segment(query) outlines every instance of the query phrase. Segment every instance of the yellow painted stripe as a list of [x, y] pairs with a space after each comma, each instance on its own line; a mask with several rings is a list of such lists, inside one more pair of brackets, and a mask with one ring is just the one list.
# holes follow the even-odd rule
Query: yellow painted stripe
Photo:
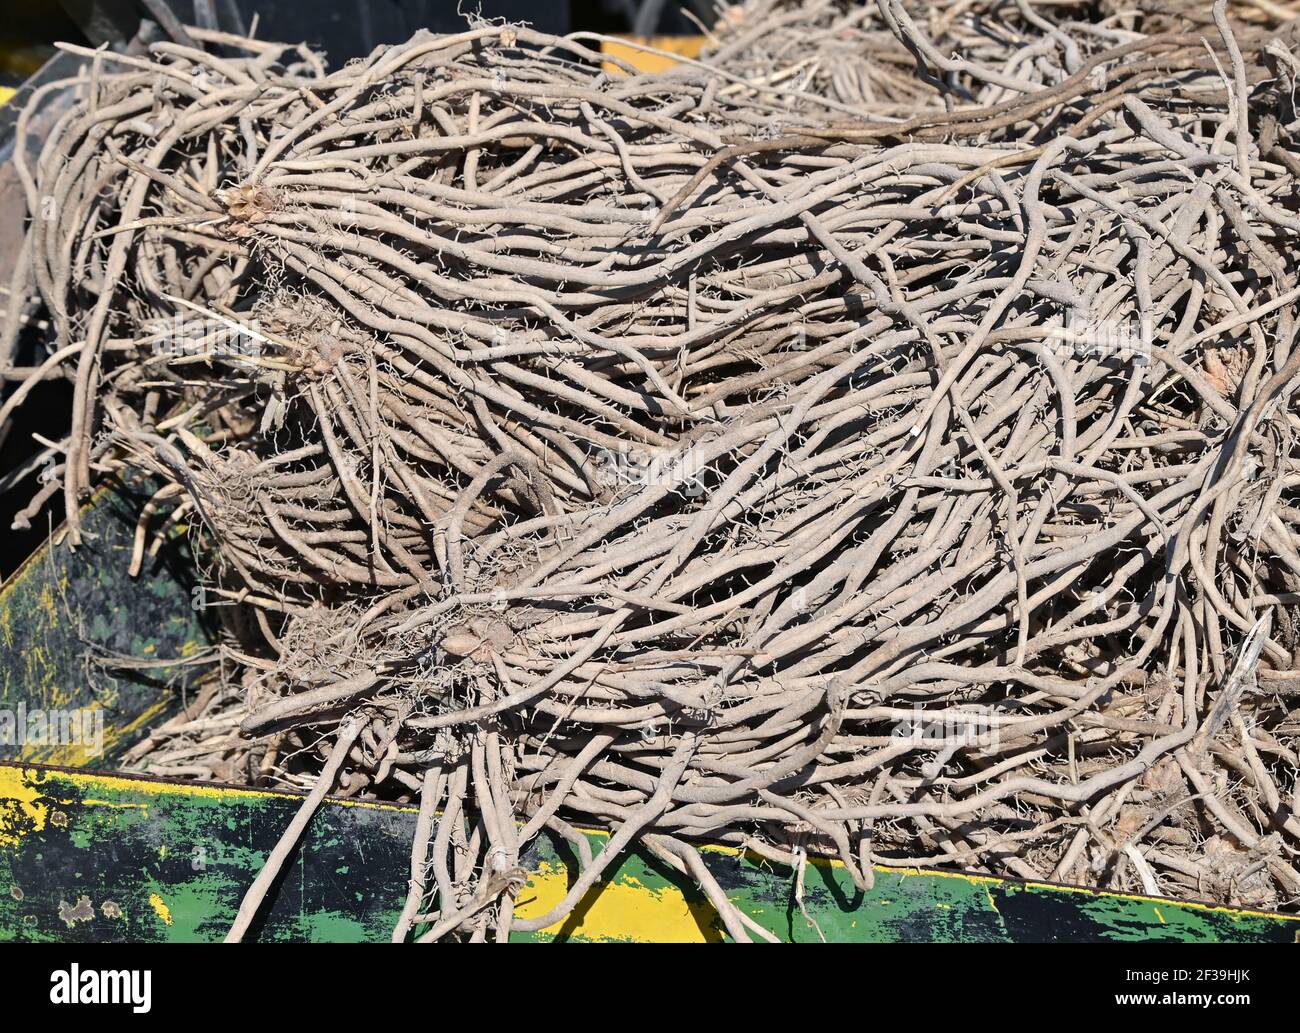
[[16, 846], [25, 834], [41, 832], [46, 826], [48, 815], [48, 805], [42, 802], [42, 795], [25, 776], [23, 769], [13, 766], [0, 766], [0, 846]]
[[[653, 37], [625, 36], [618, 41], [608, 40], [602, 41], [602, 53], [625, 62], [644, 74], [659, 74], [679, 64], [678, 58], [698, 58], [705, 44], [705, 36], [673, 36]], [[601, 69], [609, 75], [626, 75], [625, 70], [613, 61], [604, 61]]]
[[[18, 785], [37, 787], [50, 774], [57, 774], [78, 785], [85, 794], [109, 791], [135, 791], [152, 795], [187, 796], [222, 799], [243, 797], [256, 798], [300, 799], [303, 793], [279, 792], [200, 782], [179, 784], [132, 776], [128, 774], [65, 770], [48, 770], [42, 765], [28, 765], [0, 762], [0, 800], [10, 798], [10, 790], [14, 790], [13, 798], [18, 798]], [[393, 810], [417, 813], [418, 807], [383, 802], [343, 799], [330, 797], [328, 802], [341, 806], [381, 810]]]
[[167, 925], [172, 925], [174, 921], [170, 909], [161, 896], [156, 893], [152, 893], [148, 898], [150, 904], [161, 920]]
[[6, 103], [15, 95], [16, 91], [14, 88], [0, 86], [0, 106]]
[[[706, 942], [709, 938], [705, 933], [716, 917], [716, 910], [708, 902], [689, 902], [678, 888], [670, 886], [657, 891], [630, 876], [601, 884], [599, 892], [582, 911], [580, 920], [571, 916], [540, 931], [545, 935], [558, 935], [566, 931], [580, 935], [585, 940], [689, 943]], [[525, 919], [540, 917], [560, 902], [568, 892], [571, 874], [567, 869], [544, 863], [531, 876], [525, 888], [519, 892], [516, 914]]]

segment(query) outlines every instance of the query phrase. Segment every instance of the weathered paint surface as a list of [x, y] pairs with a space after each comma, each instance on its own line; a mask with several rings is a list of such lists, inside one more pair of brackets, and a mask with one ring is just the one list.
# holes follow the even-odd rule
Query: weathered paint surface
[[177, 538], [153, 560], [147, 560], [139, 578], [130, 578], [128, 571], [140, 497], [131, 493], [102, 492], [83, 510], [84, 544], [75, 554], [63, 544], [50, 544], [36, 553], [0, 588], [0, 708], [14, 714], [21, 702], [27, 712], [103, 713], [102, 753], [95, 742], [6, 742], [0, 735], [0, 758], [81, 767], [101, 767], [180, 698], [173, 689], [197, 673], [191, 669], [154, 662], [191, 657], [208, 644], [208, 634], [191, 602], [192, 569], [182, 540]]
[[[244, 891], [300, 803], [296, 795], [205, 786], [188, 786], [109, 775], [0, 764], [0, 941], [217, 941], [229, 926]], [[734, 901], [784, 941], [827, 940], [1013, 942], [1098, 940], [1296, 942], [1300, 918], [930, 871], [877, 869], [875, 889], [858, 895], [839, 864], [819, 861], [807, 876], [804, 916], [793, 898], [793, 873], [726, 849], [705, 849], [707, 864]], [[387, 941], [405, 893], [415, 816], [412, 808], [331, 800], [317, 816], [275, 890], [255, 935], [262, 940]], [[627, 854], [562, 925], [522, 939], [589, 941], [705, 941], [725, 938], [716, 912], [700, 894], [646, 855]], [[566, 844], [542, 838], [523, 859], [532, 876], [517, 900], [520, 915], [540, 915], [565, 894], [578, 868]], [[591, 832], [592, 852], [603, 849], [605, 836]]]

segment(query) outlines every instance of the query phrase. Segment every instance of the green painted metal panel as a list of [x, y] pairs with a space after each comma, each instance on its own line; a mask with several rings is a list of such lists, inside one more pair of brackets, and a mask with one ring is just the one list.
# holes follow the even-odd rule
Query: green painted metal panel
[[[218, 941], [228, 929], [244, 891], [301, 801], [298, 796], [0, 764], [0, 939], [24, 941]], [[793, 900], [793, 872], [732, 850], [705, 849], [706, 864], [736, 903], [783, 940], [1008, 942], [1091, 941], [1296, 942], [1300, 918], [930, 871], [877, 869], [873, 891], [860, 895], [837, 863], [817, 862], [807, 878], [805, 905], [814, 927]], [[254, 934], [259, 940], [386, 941], [405, 895], [415, 811], [404, 807], [331, 801], [322, 808], [284, 874]], [[561, 927], [518, 939], [625, 940], [717, 940], [724, 936], [716, 912], [692, 886], [644, 855], [630, 852]], [[520, 914], [541, 914], [565, 892], [578, 867], [566, 844], [543, 836], [523, 857], [532, 879], [519, 895]], [[593, 853], [604, 848], [605, 836], [590, 831]]]
[[[150, 488], [146, 482], [101, 493], [83, 510], [84, 544], [75, 552], [55, 536], [0, 587], [0, 758], [100, 768], [131, 743], [142, 726], [159, 717], [180, 698], [176, 690], [195, 678], [197, 670], [166, 663], [191, 657], [210, 645], [211, 635], [191, 601], [194, 567], [182, 535], [175, 535], [156, 557], [146, 559], [139, 577], [130, 577], [129, 569], [137, 517]], [[102, 727], [102, 740], [89, 743], [77, 732], [89, 732]]]

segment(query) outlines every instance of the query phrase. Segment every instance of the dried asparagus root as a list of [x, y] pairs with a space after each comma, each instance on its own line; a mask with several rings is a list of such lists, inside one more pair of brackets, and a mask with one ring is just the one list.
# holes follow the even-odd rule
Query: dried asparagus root
[[[809, 854], [836, 856], [864, 890], [874, 865], [932, 864], [1285, 908], [1300, 900], [1296, 687], [1300, 678], [1300, 507], [1297, 164], [1290, 34], [1225, 17], [1145, 33], [1130, 20], [1084, 22], [1032, 3], [941, 5], [927, 22], [891, 0], [871, 10], [870, 91], [852, 98], [723, 39], [710, 56], [658, 76], [604, 72], [593, 40], [486, 23], [454, 36], [422, 35], [330, 73], [309, 50], [222, 37], [223, 55], [162, 43], [141, 59], [98, 53], [35, 165], [20, 165], [34, 217], [11, 297], [40, 297], [76, 396], [71, 435], [61, 444], [68, 521], [96, 476], [143, 468], [182, 497], [225, 628], [219, 692], [155, 737], [140, 762], [419, 802], [422, 814], [397, 939], [499, 939], [559, 922], [627, 846], [641, 844], [712, 899], [731, 938], [768, 938], [711, 880], [692, 843], [729, 842], [802, 873]], [[572, 842], [584, 869], [575, 891], [547, 915], [514, 913], [529, 843], [545, 829]], [[320, 775], [342, 722], [357, 736]], [[612, 830], [594, 857], [580, 826]], [[973, 28], [997, 14], [1006, 33]]]
[[[732, 76], [724, 92], [745, 92], [773, 104], [807, 110], [905, 119], [921, 111], [936, 115], [955, 108], [987, 106], [1065, 81], [1096, 51], [1152, 36], [1216, 34], [1211, 6], [1197, 0], [1141, 0], [1137, 3], [1037, 2], [917, 2], [913, 0], [746, 0], [719, 4], [719, 14], [706, 39], [704, 62]], [[1278, 32], [1300, 16], [1300, 4], [1250, 1], [1232, 4], [1231, 14], [1247, 30]], [[1059, 28], [1064, 30], [1052, 46], [1043, 37]], [[1098, 74], [1092, 88], [1107, 88]]]

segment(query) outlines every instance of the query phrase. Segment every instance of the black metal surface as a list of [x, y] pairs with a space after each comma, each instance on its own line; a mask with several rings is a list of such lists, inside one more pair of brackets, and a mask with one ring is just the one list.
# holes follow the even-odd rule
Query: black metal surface
[[[0, 589], [0, 708], [14, 709], [21, 701], [32, 707], [73, 711], [100, 708], [106, 732], [102, 751], [82, 763], [97, 767], [113, 759], [115, 751], [131, 745], [126, 729], [144, 714], [176, 705], [211, 666], [185, 662], [209, 649], [217, 635], [208, 610], [195, 604], [195, 563], [184, 534], [172, 535], [156, 557], [145, 557], [139, 576], [131, 577], [129, 568], [138, 516], [156, 484], [142, 480], [101, 491], [82, 511], [84, 542], [75, 553], [65, 544], [50, 544], [36, 553]], [[0, 758], [48, 761], [64, 755], [62, 743], [47, 743], [45, 753], [29, 745], [0, 742]]]
[[[310, 3], [263, 0], [150, 0], [150, 6], [165, 4], [183, 24], [216, 26], [227, 31], [240, 32], [250, 27], [254, 12], [258, 16], [256, 34], [258, 38], [307, 43], [325, 52], [333, 66], [370, 53], [376, 46], [401, 42], [421, 28], [436, 32], [456, 32], [466, 27], [468, 15], [528, 22], [540, 30], [558, 33], [570, 31], [569, 0], [435, 0], [314, 0]], [[127, 30], [121, 11], [123, 5], [134, 8], [134, 20], [153, 15], [141, 0], [62, 0], [66, 9], [95, 41], [122, 42], [134, 33], [134, 26]]]
[[141, 9], [135, 0], [59, 0], [59, 5], [71, 21], [75, 23], [90, 44], [96, 46], [106, 43], [113, 45], [123, 44], [133, 36], [141, 17]]

